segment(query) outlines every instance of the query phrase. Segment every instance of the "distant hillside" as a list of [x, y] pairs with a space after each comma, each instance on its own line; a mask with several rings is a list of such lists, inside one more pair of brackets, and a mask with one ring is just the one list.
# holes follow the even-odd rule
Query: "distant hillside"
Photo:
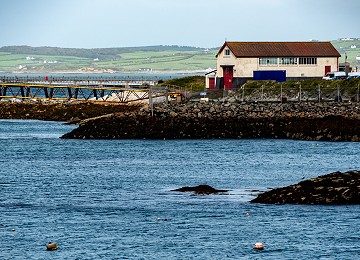
[[360, 69], [360, 60], [357, 60], [356, 57], [360, 57], [360, 39], [358, 38], [343, 38], [337, 40], [331, 41], [334, 46], [339, 52], [342, 56], [339, 60], [339, 62], [345, 62], [345, 56], [347, 56], [347, 63], [348, 61], [352, 65], [353, 69], [357, 66], [359, 71]]
[[44, 73], [78, 72], [93, 73], [138, 72], [185, 71], [203, 71], [209, 67], [214, 68], [216, 64], [215, 54], [217, 49], [210, 50], [201, 48], [182, 46], [162, 46], [128, 47], [116, 48], [81, 49], [71, 48], [45, 47], [15, 46], [0, 47], [0, 72]]
[[[162, 45], [158, 46], [130, 47], [88, 49], [47, 47], [13, 46], [0, 47], [0, 72], [45, 73], [67, 72], [104, 73], [139, 72], [184, 72], [203, 71], [216, 68], [216, 60], [215, 56], [219, 48], [209, 49], [185, 46], [178, 46], [174, 45], [170, 46]], [[347, 55], [347, 61], [351, 63], [352, 67], [360, 69], [360, 60], [355, 59], [360, 56], [360, 39], [353, 39], [345, 38], [343, 39], [333, 40], [332, 43], [342, 56], [338, 62], [344, 62]]]
[[55, 56], [69, 56], [87, 58], [95, 59], [96, 58], [104, 60], [119, 59], [120, 57], [119, 55], [124, 53], [141, 52], [151, 52], [174, 51], [192, 51], [200, 49], [195, 47], [181, 46], [164, 46], [162, 45], [160, 46], [129, 47], [109, 48], [84, 49], [82, 48], [70, 48], [48, 47], [42, 47], [20, 46], [5, 46], [0, 48], [0, 52], [6, 52], [14, 54], [36, 55]]

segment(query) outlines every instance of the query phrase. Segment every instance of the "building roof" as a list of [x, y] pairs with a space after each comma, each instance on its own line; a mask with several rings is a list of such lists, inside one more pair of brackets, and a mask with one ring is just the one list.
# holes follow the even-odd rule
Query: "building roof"
[[221, 53], [226, 46], [227, 46], [234, 55], [239, 58], [240, 57], [283, 57], [341, 57], [341, 55], [330, 42], [225, 42], [219, 51], [216, 57]]

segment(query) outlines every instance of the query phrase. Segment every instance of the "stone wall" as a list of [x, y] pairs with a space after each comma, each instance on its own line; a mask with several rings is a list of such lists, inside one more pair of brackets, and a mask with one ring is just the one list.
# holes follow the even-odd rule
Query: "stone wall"
[[192, 103], [177, 105], [169, 105], [157, 106], [152, 110], [146, 107], [132, 113], [115, 113], [110, 116], [85, 121], [75, 130], [63, 136], [63, 138], [118, 138], [123, 139], [132, 138], [165, 139], [199, 138], [203, 139], [220, 138], [271, 138], [313, 140], [344, 141], [360, 141], [360, 103], [338, 103], [332, 102], [330, 103]]

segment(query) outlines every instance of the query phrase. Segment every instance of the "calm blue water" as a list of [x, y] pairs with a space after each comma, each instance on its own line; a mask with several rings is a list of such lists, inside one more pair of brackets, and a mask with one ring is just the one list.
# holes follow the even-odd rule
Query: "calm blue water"
[[[74, 127], [55, 122], [0, 120], [0, 259], [355, 259], [360, 257], [360, 206], [322, 206], [249, 204], [250, 200], [260, 191], [296, 183], [303, 179], [333, 172], [360, 168], [359, 155], [360, 143], [340, 142], [314, 142], [279, 140], [65, 140], [57, 138]], [[215, 188], [232, 190], [226, 195], [197, 196], [189, 194], [170, 192], [171, 189], [207, 183]], [[56, 241], [59, 246], [57, 251], [45, 251], [48, 241]], [[264, 242], [265, 251], [254, 251], [251, 246], [256, 242]]]

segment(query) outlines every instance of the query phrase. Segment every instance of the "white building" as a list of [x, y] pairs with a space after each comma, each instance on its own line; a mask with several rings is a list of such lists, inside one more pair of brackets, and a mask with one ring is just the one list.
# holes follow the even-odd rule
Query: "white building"
[[225, 42], [216, 55], [217, 61], [216, 88], [222, 88], [229, 89], [238, 87], [248, 80], [272, 80], [283, 81], [293, 79], [321, 78], [328, 72], [338, 70], [338, 65], [340, 54], [330, 42]]

